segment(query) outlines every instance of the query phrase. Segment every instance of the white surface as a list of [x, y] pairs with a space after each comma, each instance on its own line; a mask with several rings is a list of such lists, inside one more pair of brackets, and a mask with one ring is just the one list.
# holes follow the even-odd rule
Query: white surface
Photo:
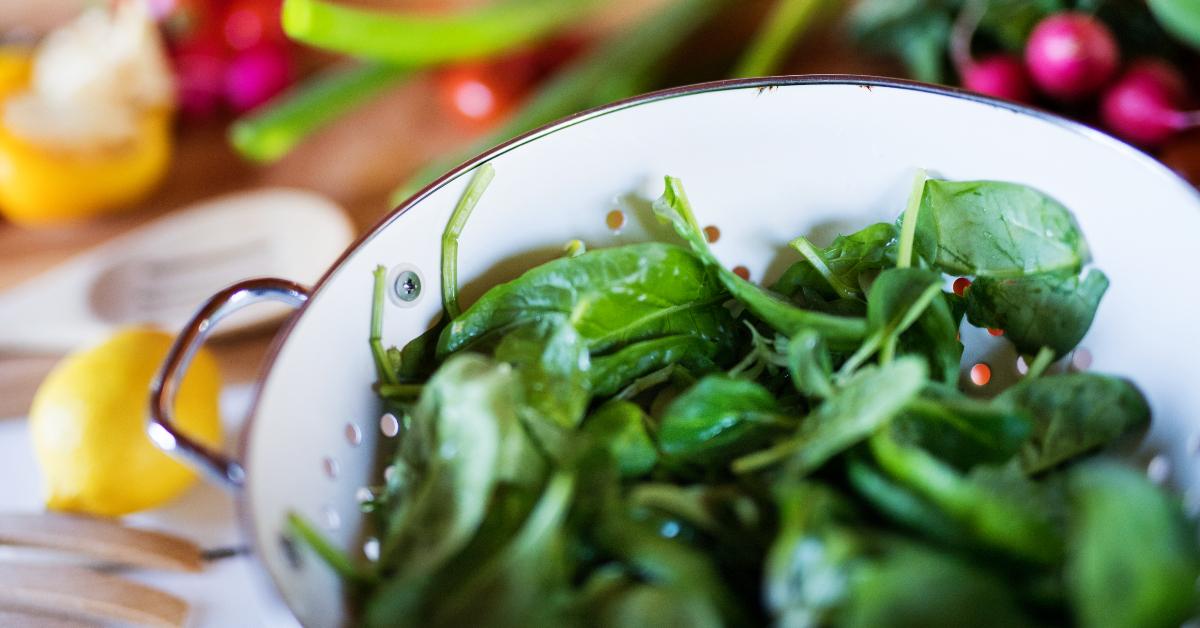
[[[268, 581], [251, 557], [240, 556], [211, 563], [201, 574], [189, 574], [140, 572], [129, 576], [182, 598], [193, 607], [189, 626], [197, 628], [226, 628], [258, 626], [273, 628], [291, 628], [299, 625], [272, 591]], [[229, 494], [214, 486], [201, 484], [162, 509], [127, 518], [130, 523], [177, 534], [193, 540], [205, 548], [224, 547], [246, 544], [236, 525], [233, 501]], [[39, 474], [32, 453], [26, 421], [22, 418], [0, 419], [0, 477], [4, 478], [0, 501], [0, 511], [42, 511]], [[248, 387], [230, 389], [222, 398], [224, 417], [243, 417], [249, 400]], [[226, 421], [227, 434], [236, 434], [237, 421]]]
[[[278, 275], [306, 285], [315, 282], [353, 239], [353, 228], [343, 210], [329, 199], [313, 192], [291, 188], [263, 188], [208, 199], [158, 219], [81, 254], [56, 267], [0, 294], [0, 348], [36, 351], [67, 351], [103, 339], [121, 325], [148, 324], [171, 330], [180, 330], [207, 297], [230, 284], [252, 277]], [[289, 310], [282, 306], [257, 308], [222, 323], [216, 333], [227, 333], [278, 317]]]
[[[801, 233], [826, 243], [831, 234], [897, 216], [906, 199], [915, 167], [952, 179], [999, 179], [1031, 184], [1058, 198], [1076, 213], [1099, 263], [1113, 282], [1085, 345], [1095, 354], [1094, 369], [1132, 377], [1149, 396], [1156, 419], [1147, 447], [1168, 453], [1176, 482], [1194, 483], [1197, 471], [1184, 445], [1196, 432], [1200, 394], [1192, 362], [1200, 352], [1200, 334], [1193, 333], [1197, 296], [1191, 258], [1200, 229], [1200, 204], [1194, 190], [1143, 154], [1095, 132], [1061, 120], [1019, 113], [1008, 106], [903, 87], [845, 81], [761, 87], [741, 85], [618, 107], [565, 123], [490, 156], [497, 174], [467, 225], [460, 245], [460, 274], [467, 303], [486, 285], [558, 254], [566, 240], [581, 238], [592, 248], [640, 238], [633, 227], [615, 235], [605, 228], [605, 213], [624, 207], [632, 225], [648, 219], [645, 194], [658, 194], [664, 173], [682, 177], [701, 223], [718, 225], [723, 235], [714, 250], [728, 265], [746, 264], [755, 279], [780, 271], [788, 240]], [[424, 329], [439, 310], [439, 235], [468, 178], [463, 172], [398, 217], [342, 263], [310, 301], [270, 371], [246, 450], [247, 491], [263, 556], [297, 614], [311, 625], [335, 625], [344, 619], [337, 577], [310, 556], [294, 569], [284, 557], [278, 538], [286, 513], [293, 511], [321, 523], [331, 508], [340, 524], [326, 531], [332, 541], [361, 558], [362, 522], [354, 497], [357, 487], [380, 483], [374, 454], [378, 437], [378, 405], [369, 387], [374, 375], [367, 344], [372, 267], [412, 264], [424, 274], [424, 293], [415, 307], [385, 309], [385, 343], [401, 344]], [[990, 339], [988, 359], [1015, 372], [1015, 358], [1002, 340]], [[366, 438], [356, 449], [342, 437], [347, 421], [358, 425]], [[323, 470], [328, 456], [340, 470], [332, 479]]]

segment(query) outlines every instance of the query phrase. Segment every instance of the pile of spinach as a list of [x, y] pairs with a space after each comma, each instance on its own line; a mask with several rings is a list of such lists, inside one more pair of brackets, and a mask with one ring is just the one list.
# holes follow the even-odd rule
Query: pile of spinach
[[[1090, 372], [1046, 374], [1049, 363], [1074, 348], [1089, 327], [1108, 280], [1089, 264], [1089, 249], [1070, 211], [1029, 186], [993, 181], [955, 182], [919, 177], [898, 221], [872, 225], [821, 248], [801, 237], [792, 244], [803, 257], [770, 290], [739, 277], [714, 257], [679, 181], [670, 177], [652, 211], [678, 233], [684, 245], [650, 242], [568, 254], [493, 288], [464, 311], [457, 302], [457, 238], [492, 174], [482, 166], [446, 230], [443, 260], [445, 320], [402, 350], [384, 349], [380, 331], [384, 272], [378, 271], [371, 337], [382, 399], [403, 419], [391, 474], [366, 506], [382, 538], [379, 560], [359, 565], [334, 551], [298, 516], [293, 530], [315, 547], [361, 593], [360, 620], [366, 626], [708, 626], [773, 624], [783, 626], [1177, 626], [1195, 611], [1200, 561], [1195, 532], [1176, 499], [1134, 471], [1090, 455], [1149, 421], [1147, 400], [1126, 380]], [[964, 316], [976, 325], [1001, 326], [1020, 351], [1037, 355], [1025, 379], [991, 400], [968, 395], [958, 388], [962, 347], [956, 335]], [[975, 278], [964, 298], [943, 290], [949, 275]]]

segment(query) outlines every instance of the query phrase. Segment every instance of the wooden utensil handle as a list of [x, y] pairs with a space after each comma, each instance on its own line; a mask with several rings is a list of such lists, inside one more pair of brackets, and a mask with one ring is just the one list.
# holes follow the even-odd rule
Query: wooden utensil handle
[[52, 550], [83, 557], [98, 562], [153, 569], [194, 572], [203, 568], [202, 549], [188, 540], [164, 533], [127, 527], [113, 520], [67, 515], [31, 513], [0, 513], [0, 544]]
[[184, 625], [188, 614], [188, 606], [183, 600], [159, 590], [114, 576], [75, 567], [5, 564], [0, 566], [0, 609], [19, 609], [27, 613], [31, 611], [75, 617], [131, 623], [137, 625], [170, 628]]

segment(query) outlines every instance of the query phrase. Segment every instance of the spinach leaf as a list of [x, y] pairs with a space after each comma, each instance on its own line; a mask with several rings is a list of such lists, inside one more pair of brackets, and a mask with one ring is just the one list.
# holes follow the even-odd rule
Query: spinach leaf
[[786, 347], [786, 358], [788, 370], [793, 384], [800, 393], [819, 398], [827, 398], [833, 394], [833, 387], [831, 382], [832, 370], [832, 360], [820, 334], [813, 330], [804, 330], [792, 337]]
[[927, 372], [923, 363], [915, 358], [903, 357], [883, 367], [864, 367], [839, 391], [819, 406], [816, 411], [802, 421], [795, 436], [771, 447], [744, 456], [734, 461], [732, 469], [738, 473], [752, 472], [786, 461], [786, 473], [796, 477], [803, 476], [817, 469], [831, 458], [867, 438], [901, 411], [920, 391], [925, 382]]
[[575, 487], [575, 479], [570, 472], [559, 471], [551, 477], [537, 503], [511, 541], [476, 567], [462, 584], [452, 590], [440, 591], [436, 597], [436, 609], [427, 625], [453, 627], [473, 624], [482, 616], [488, 618], [489, 625], [519, 627], [531, 625], [556, 625], [565, 612], [569, 577], [563, 527]]
[[1011, 587], [995, 575], [960, 559], [933, 549], [915, 544], [897, 544], [886, 556], [864, 569], [856, 581], [851, 601], [845, 612], [843, 625], [852, 628], [956, 628], [961, 626], [1007, 628], [1036, 625], [1023, 615], [1011, 593]]
[[676, 364], [697, 376], [718, 370], [722, 364], [727, 364], [735, 336], [719, 341], [690, 334], [680, 334], [640, 341], [593, 359], [589, 376], [592, 388], [597, 397], [605, 397], [615, 394], [639, 378]]
[[497, 348], [495, 354], [496, 359], [510, 364], [518, 369], [520, 383], [523, 389], [523, 405], [560, 428], [569, 429], [576, 427], [581, 421], [590, 399], [590, 357], [583, 340], [564, 316], [550, 316], [516, 329], [505, 336]]
[[1090, 328], [1098, 305], [1109, 284], [1107, 277], [1101, 271], [1093, 269], [1081, 277], [1072, 271], [1041, 273], [1014, 278], [979, 277], [966, 293], [967, 317], [976, 326], [1002, 329], [1020, 352], [1031, 355], [1046, 347], [1053, 349], [1056, 357], [1061, 357], [1076, 347]]
[[916, 325], [900, 336], [898, 345], [900, 353], [923, 356], [930, 367], [930, 378], [950, 386], [957, 384], [960, 374], [963, 346], [958, 337], [958, 332], [961, 322], [961, 312], [955, 314], [954, 303], [961, 303], [962, 299], [951, 293], [943, 293], [941, 298], [934, 298], [917, 319]]
[[969, 537], [959, 523], [927, 500], [889, 478], [861, 455], [850, 455], [847, 461], [847, 479], [855, 491], [886, 518], [927, 537], [952, 546], [969, 546]]
[[667, 628], [674, 626], [686, 626], [690, 628], [721, 628], [726, 625], [710, 601], [703, 598], [699, 593], [670, 586], [629, 583], [626, 587], [609, 594], [599, 607], [589, 612], [584, 625], [600, 628], [614, 626], [639, 626]]
[[866, 332], [866, 322], [856, 318], [836, 316], [798, 308], [779, 295], [739, 277], [720, 263], [712, 253], [693, 212], [680, 181], [672, 177], [667, 177], [665, 194], [653, 203], [654, 212], [663, 221], [671, 224], [680, 237], [688, 242], [693, 252], [709, 266], [732, 296], [751, 312], [778, 332], [788, 336], [810, 328], [822, 334], [831, 347], [843, 348], [856, 346]]
[[565, 455], [569, 436], [582, 420], [590, 401], [589, 352], [572, 325], [561, 315], [552, 315], [514, 329], [502, 339], [495, 352], [496, 359], [509, 364], [517, 369], [517, 383], [520, 389], [518, 412], [523, 426], [551, 459], [560, 460]]
[[1194, 615], [1197, 608], [1195, 586], [1200, 573], [1200, 556], [1197, 552], [1195, 528], [1185, 517], [1177, 501], [1165, 495], [1138, 472], [1109, 463], [1094, 463], [1073, 470], [1070, 480], [1070, 491], [1074, 507], [1072, 544], [1067, 573], [1077, 618], [1083, 627], [1140, 628], [1178, 626]]
[[722, 304], [729, 298], [722, 284], [713, 277], [699, 259], [678, 247], [653, 242], [591, 251], [576, 257], [556, 259], [531, 269], [517, 279], [494, 287], [444, 329], [437, 348], [440, 357], [492, 340], [518, 326], [552, 314], [565, 315], [594, 356], [643, 340], [686, 333], [719, 343], [737, 335], [733, 320]]
[[[895, 225], [888, 223], [876, 223], [851, 234], [837, 236], [829, 246], [823, 249], [813, 249], [835, 280], [853, 290], [860, 301], [865, 293], [866, 276], [875, 271], [895, 266], [898, 233]], [[825, 299], [838, 296], [823, 273], [818, 271], [809, 259], [803, 259], [791, 265], [771, 287], [772, 291], [794, 299], [798, 297], [802, 290], [811, 291]], [[809, 242], [802, 238], [797, 238], [792, 245], [794, 249], [800, 241]]]
[[640, 406], [631, 402], [620, 400], [613, 400], [600, 407], [583, 424], [583, 432], [595, 438], [599, 445], [610, 452], [622, 477], [636, 477], [648, 473], [656, 464], [658, 456], [654, 443], [648, 434], [646, 427], [650, 419]]
[[767, 608], [778, 626], [810, 626], [827, 625], [849, 596], [857, 575], [865, 562], [866, 543], [848, 523], [851, 518], [851, 510], [837, 493], [821, 485], [801, 482], [782, 484], [776, 491], [776, 500], [779, 513], [779, 531], [767, 555], [764, 570], [764, 593]]
[[878, 347], [880, 351], [880, 361], [886, 363], [892, 359], [900, 335], [917, 322], [926, 309], [941, 293], [941, 277], [929, 270], [916, 268], [893, 268], [882, 272], [872, 285], [869, 293], [867, 318], [869, 333], [868, 339], [860, 349], [848, 362], [853, 364], [863, 356], [867, 356]]
[[745, 622], [745, 612], [724, 585], [718, 571], [705, 553], [679, 540], [662, 536], [648, 526], [629, 517], [623, 513], [608, 511], [595, 528], [598, 544], [604, 551], [622, 562], [640, 579], [652, 585], [667, 588], [687, 600], [686, 604], [706, 607], [703, 612], [693, 611], [705, 616], [718, 615], [725, 625], [738, 625]]
[[926, 394], [910, 401], [902, 414], [895, 419], [892, 425], [896, 437], [902, 441], [919, 446], [960, 471], [968, 470], [978, 464], [1001, 464], [1012, 458], [1026, 442], [1032, 430], [1032, 420], [1026, 413], [1008, 404], [996, 403], [969, 398], [952, 388], [930, 387]]
[[664, 454], [683, 463], [720, 464], [732, 457], [759, 447], [774, 435], [795, 423], [781, 415], [774, 397], [758, 383], [719, 375], [708, 375], [672, 401], [665, 409], [657, 430], [657, 441]]
[[958, 182], [931, 179], [926, 182], [920, 206], [915, 243], [917, 252], [923, 259], [937, 269], [950, 274], [984, 277], [1010, 278], [1038, 272], [1065, 271], [1077, 272], [1091, 258], [1087, 244], [1072, 214], [1059, 202], [1031, 187], [1009, 182], [979, 181]]
[[1031, 436], [1021, 452], [1022, 467], [1029, 473], [1039, 473], [1107, 444], [1122, 435], [1147, 424], [1150, 418], [1150, 410], [1147, 401], [1137, 388], [1125, 380], [1095, 373], [1076, 373], [1049, 376], [1023, 381], [997, 397], [996, 404], [1007, 404], [1025, 410], [1033, 420]]
[[396, 565], [403, 579], [419, 578], [431, 573], [467, 543], [483, 521], [495, 482], [506, 479], [522, 481], [541, 474], [540, 457], [533, 451], [518, 421], [515, 373], [480, 356], [462, 355], [449, 360], [429, 381], [412, 413], [410, 428], [404, 433], [397, 456], [398, 482], [381, 553], [382, 563]]
[[882, 470], [927, 499], [957, 521], [975, 538], [991, 546], [1035, 562], [1048, 563], [1058, 559], [1062, 552], [1062, 532], [1056, 525], [1052, 505], [1045, 492], [1013, 468], [976, 467], [967, 475], [963, 475], [920, 448], [901, 443], [890, 430], [881, 430], [870, 439], [871, 450]]

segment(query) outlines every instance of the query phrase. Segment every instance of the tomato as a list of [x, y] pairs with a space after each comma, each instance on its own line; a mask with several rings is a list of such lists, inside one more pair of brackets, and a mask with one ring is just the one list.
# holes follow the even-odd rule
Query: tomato
[[490, 123], [509, 111], [529, 87], [519, 74], [510, 73], [511, 69], [492, 63], [472, 63], [455, 66], [439, 71], [436, 81], [440, 98], [449, 109], [465, 120], [476, 123]]
[[475, 123], [489, 123], [505, 115], [538, 84], [559, 69], [582, 51], [586, 42], [580, 37], [560, 37], [537, 46], [516, 51], [494, 60], [461, 64], [443, 70], [438, 74], [437, 83], [442, 101], [460, 117]]

